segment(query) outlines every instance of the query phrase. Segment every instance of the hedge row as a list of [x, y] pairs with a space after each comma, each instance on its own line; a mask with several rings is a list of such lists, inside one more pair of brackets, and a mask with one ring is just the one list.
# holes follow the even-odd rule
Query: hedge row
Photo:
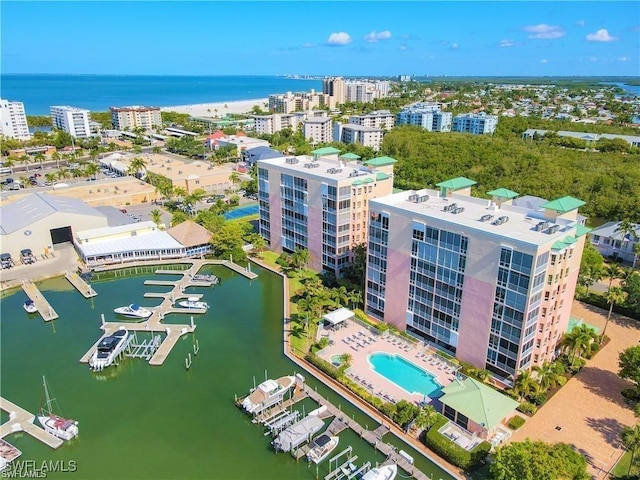
[[[578, 300], [588, 304], [593, 305], [608, 311], [610, 307], [604, 296], [594, 292], [589, 292], [589, 295], [577, 295], [576, 297]], [[638, 320], [640, 320], [640, 312], [632, 308], [622, 305], [614, 304], [613, 312]]]
[[472, 469], [481, 463], [487, 456], [491, 448], [491, 444], [485, 441], [480, 444], [470, 451], [468, 451], [456, 444], [437, 431], [448, 422], [448, 419], [439, 414], [437, 419], [424, 437], [425, 444], [440, 456], [455, 465], [466, 470]]

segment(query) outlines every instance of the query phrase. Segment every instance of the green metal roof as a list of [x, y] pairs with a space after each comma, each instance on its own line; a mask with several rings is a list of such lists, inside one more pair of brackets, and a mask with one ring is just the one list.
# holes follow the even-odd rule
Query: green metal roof
[[340, 150], [333, 147], [324, 147], [315, 150], [311, 152], [312, 154], [317, 155], [328, 155], [333, 154], [340, 153]]
[[508, 416], [512, 414], [518, 406], [518, 402], [469, 377], [464, 380], [457, 379], [442, 389], [443, 395], [439, 400], [444, 404], [452, 408], [488, 430], [492, 429]]
[[551, 201], [545, 203], [541, 205], [542, 208], [554, 210], [559, 212], [564, 213], [574, 210], [586, 204], [585, 202], [570, 196], [566, 196], [561, 198]]
[[581, 225], [577, 225], [576, 228], [576, 237], [580, 237], [590, 232], [592, 229], [588, 227]]
[[356, 160], [361, 158], [359, 155], [349, 152], [342, 155], [340, 155], [340, 158], [348, 160]]
[[577, 239], [573, 236], [569, 235], [563, 239], [555, 242], [552, 246], [552, 250], [562, 250], [577, 242]]
[[511, 199], [516, 197], [519, 195], [518, 193], [505, 188], [498, 188], [498, 189], [487, 192], [487, 194], [493, 196], [507, 199]]
[[382, 172], [378, 172], [376, 175], [376, 180], [385, 180], [390, 178], [390, 175], [386, 174]]
[[364, 162], [362, 162], [366, 165], [377, 167], [383, 166], [390, 165], [397, 163], [397, 160], [387, 156], [382, 156], [384, 157], [379, 157], [368, 160]]
[[376, 180], [372, 179], [374, 178], [368, 177], [363, 180], [364, 183], [372, 183]]
[[438, 183], [436, 186], [443, 188], [449, 188], [447, 189], [457, 190], [469, 187], [478, 183], [472, 180], [462, 177], [458, 177], [453, 179], [452, 179]]
[[358, 179], [353, 182], [352, 183], [353, 186], [359, 186], [363, 184], [364, 183], [362, 179]]

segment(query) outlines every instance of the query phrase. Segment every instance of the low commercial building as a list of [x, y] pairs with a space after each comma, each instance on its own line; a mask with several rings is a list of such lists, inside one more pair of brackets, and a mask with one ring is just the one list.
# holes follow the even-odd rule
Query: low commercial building
[[270, 143], [266, 140], [256, 138], [247, 136], [244, 132], [238, 132], [233, 135], [225, 135], [225, 134], [214, 136], [215, 134], [210, 135], [205, 142], [205, 147], [213, 150], [231, 145], [235, 146], [237, 150], [237, 158], [241, 158], [243, 152], [258, 147], [270, 147]]
[[167, 233], [185, 247], [185, 255], [191, 257], [196, 257], [204, 255], [212, 251], [211, 241], [213, 236], [211, 232], [197, 223], [190, 221], [185, 221], [167, 230]]
[[162, 122], [160, 108], [156, 107], [140, 106], [130, 106], [126, 107], [110, 107], [113, 128], [119, 130], [123, 130], [127, 129], [132, 130], [135, 128], [143, 128], [146, 130], [152, 130], [162, 126]]
[[90, 114], [89, 110], [68, 106], [53, 106], [49, 108], [53, 127], [64, 131], [76, 138], [89, 138], [91, 135], [90, 118]]
[[[640, 147], [640, 136], [626, 135], [589, 133], [585, 132], [564, 131], [550, 131], [553, 133], [560, 137], [564, 137], [573, 138], [586, 141], [587, 142], [596, 142], [601, 139], [606, 139], [610, 140], [619, 139], [626, 141], [630, 146]], [[522, 134], [522, 138], [526, 140], [530, 140], [535, 138], [544, 136], [550, 132], [549, 130], [537, 129], [528, 129]]]
[[374, 151], [378, 151], [381, 147], [384, 134], [384, 130], [377, 128], [363, 126], [355, 124], [344, 124], [336, 123], [334, 127], [334, 141], [338, 141], [347, 144], [358, 144], [367, 147], [371, 147]]
[[105, 227], [79, 231], [74, 235], [74, 243], [80, 256], [87, 266], [93, 267], [102, 265], [126, 263], [142, 260], [160, 260], [186, 257], [186, 248], [168, 233], [160, 230], [154, 222], [149, 221], [113, 227]]
[[0, 207], [0, 243], [2, 247], [2, 253], [10, 253], [15, 262], [19, 257], [21, 249], [30, 248], [36, 258], [52, 254], [58, 244], [69, 242], [73, 241], [74, 232], [92, 228], [106, 227], [108, 223], [105, 215], [78, 199], [41, 193], [32, 193], [5, 206]]

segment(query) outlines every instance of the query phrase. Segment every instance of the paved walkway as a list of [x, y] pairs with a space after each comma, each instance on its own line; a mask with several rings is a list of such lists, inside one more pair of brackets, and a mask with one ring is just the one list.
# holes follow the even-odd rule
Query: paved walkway
[[[631, 385], [617, 376], [619, 352], [633, 345], [637, 345], [640, 340], [640, 322], [614, 314], [607, 328], [607, 335], [611, 340], [594, 358], [530, 419], [512, 436], [512, 441], [521, 441], [527, 438], [549, 442], [564, 442], [572, 445], [586, 457], [588, 462], [588, 472], [598, 479], [605, 479], [622, 453], [619, 438], [622, 427], [632, 425], [635, 421], [633, 412], [626, 404], [619, 391]], [[606, 311], [580, 302], [573, 303], [572, 315], [583, 319], [587, 323], [603, 329], [606, 319]]]

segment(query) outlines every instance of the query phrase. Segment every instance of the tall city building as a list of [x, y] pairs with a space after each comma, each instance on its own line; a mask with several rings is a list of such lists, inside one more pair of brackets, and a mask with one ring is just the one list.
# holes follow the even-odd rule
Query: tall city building
[[395, 126], [395, 115], [387, 110], [381, 110], [379, 111], [374, 111], [368, 114], [349, 116], [349, 123], [368, 127], [389, 130]]
[[346, 124], [337, 123], [334, 125], [333, 140], [347, 144], [358, 144], [367, 147], [371, 147], [374, 151], [378, 151], [381, 148], [384, 135], [384, 130], [377, 128], [369, 127], [350, 123]]
[[396, 125], [411, 125], [418, 126], [428, 131], [443, 132], [447, 132], [451, 130], [452, 116], [451, 112], [442, 112], [439, 104], [435, 103], [421, 103], [423, 102], [405, 106], [397, 115]]
[[310, 92], [295, 92], [297, 93], [288, 92], [285, 94], [273, 94], [269, 96], [268, 108], [270, 112], [287, 114], [289, 113], [305, 111], [327, 107], [329, 104], [329, 96], [311, 89]]
[[258, 178], [260, 233], [275, 252], [293, 252], [298, 249], [307, 249], [310, 255], [310, 267], [317, 270], [331, 271], [339, 276], [352, 259], [352, 247], [367, 241], [368, 204], [372, 199], [392, 193], [393, 185], [392, 178], [394, 159], [387, 157], [375, 158], [362, 163], [350, 160], [359, 158], [352, 154], [339, 155], [339, 151], [331, 146], [313, 151], [311, 156], [284, 157], [258, 161]]
[[135, 128], [143, 128], [146, 130], [151, 130], [162, 126], [161, 113], [159, 107], [135, 106], [130, 106], [126, 107], [110, 107], [113, 128], [119, 130], [123, 130], [127, 129], [132, 130]]
[[311, 118], [304, 121], [303, 128], [303, 132], [305, 139], [309, 140], [312, 144], [325, 143], [329, 143], [333, 141], [333, 123], [331, 117], [318, 117], [316, 118]]
[[253, 116], [254, 122], [254, 129], [257, 135], [266, 134], [273, 134], [288, 128], [295, 132], [300, 124], [306, 119], [307, 115], [303, 112], [295, 112], [297, 113], [285, 114], [275, 114], [269, 115]]
[[5, 99], [0, 99], [0, 134], [5, 137], [20, 140], [28, 140], [32, 137], [29, 132], [24, 106], [22, 102], [3, 100]]
[[53, 127], [63, 130], [77, 138], [87, 138], [91, 136], [90, 122], [89, 115], [90, 114], [89, 110], [68, 106], [53, 106], [49, 108]]
[[345, 88], [345, 82], [343, 78], [339, 77], [335, 77], [331, 78], [323, 79], [322, 89], [323, 93], [329, 96], [329, 108], [335, 108], [339, 105], [344, 103], [346, 99]]
[[503, 188], [488, 192], [494, 199], [490, 201], [470, 196], [470, 189], [475, 182], [462, 177], [436, 184], [440, 189], [403, 192], [372, 200], [369, 204], [369, 234], [365, 301], [367, 313], [414, 335], [481, 369], [485, 368], [507, 383], [523, 371], [554, 358], [563, 333], [567, 330], [587, 229], [577, 209], [585, 203], [570, 196], [550, 201], [534, 197], [516, 198], [519, 194]]
[[477, 135], [482, 134], [493, 134], [497, 126], [498, 121], [498, 117], [493, 115], [488, 115], [482, 112], [477, 114], [471, 113], [457, 115], [453, 120], [453, 126], [452, 131], [456, 132], [469, 133]]

